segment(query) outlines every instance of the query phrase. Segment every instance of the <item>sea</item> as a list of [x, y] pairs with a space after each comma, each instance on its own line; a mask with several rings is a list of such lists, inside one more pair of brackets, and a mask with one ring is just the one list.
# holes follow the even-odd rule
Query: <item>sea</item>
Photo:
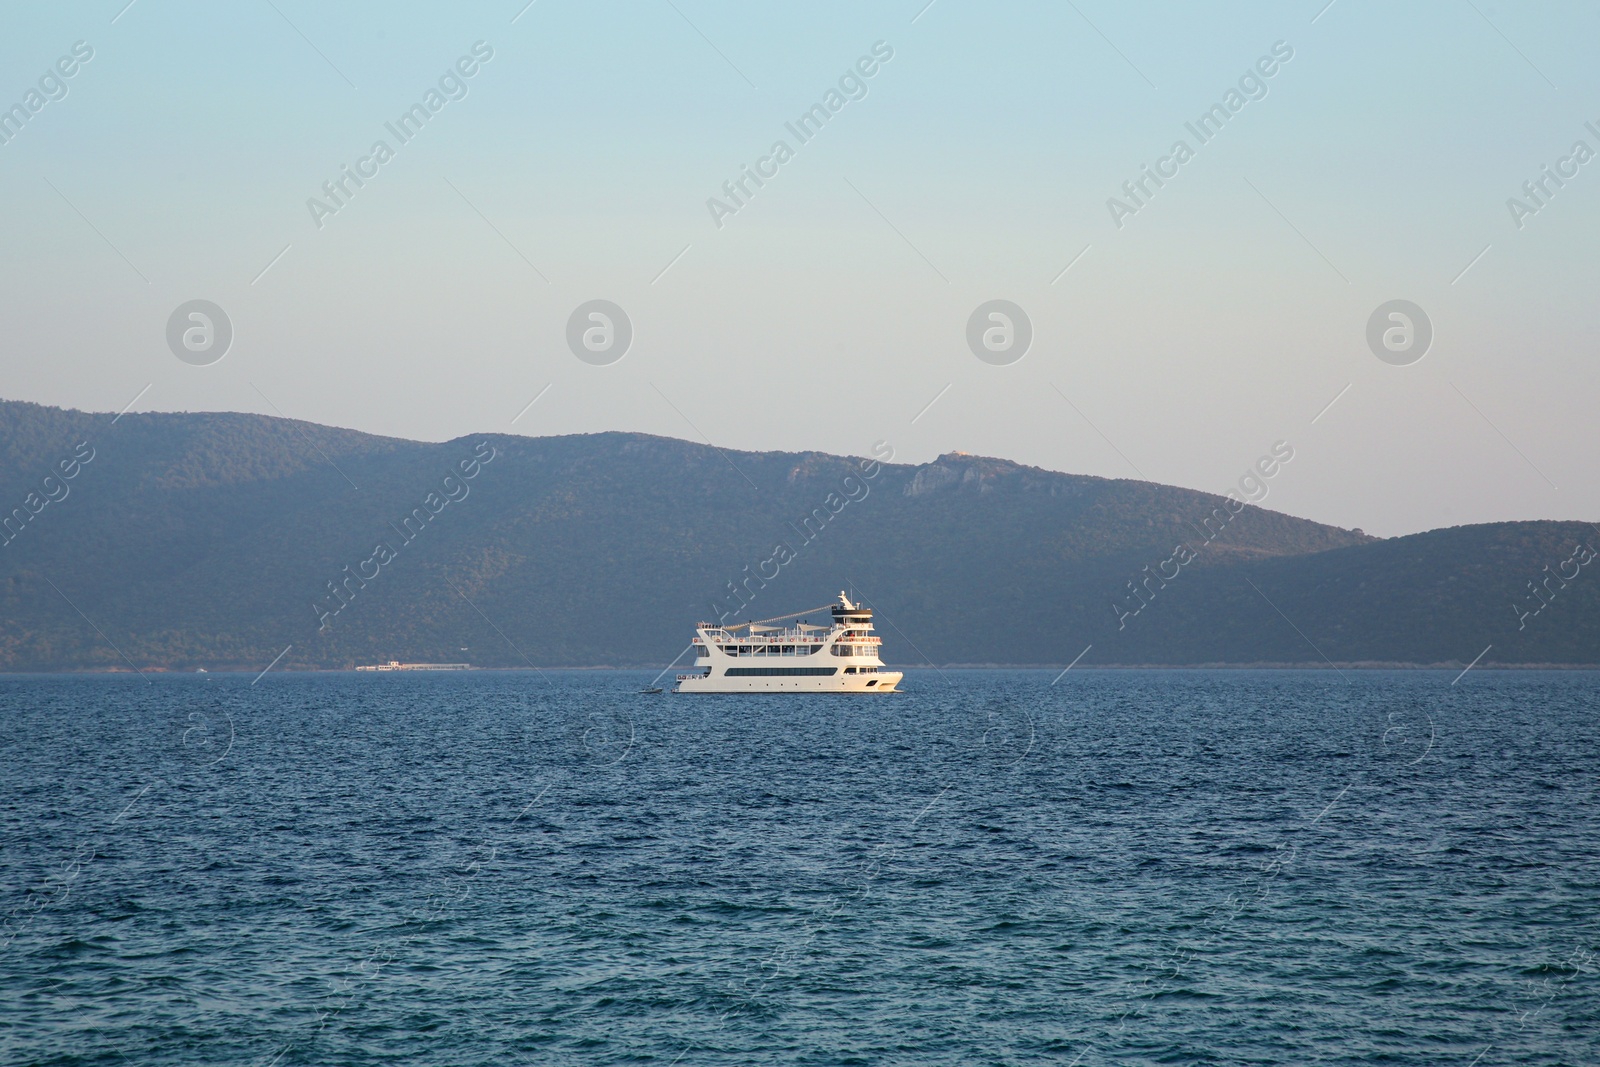
[[691, 1065], [1600, 1064], [1600, 674], [1576, 671], [1015, 671], [910, 669], [901, 694], [867, 696], [696, 696], [643, 693], [650, 671], [0, 676], [0, 1063], [46, 1065]]

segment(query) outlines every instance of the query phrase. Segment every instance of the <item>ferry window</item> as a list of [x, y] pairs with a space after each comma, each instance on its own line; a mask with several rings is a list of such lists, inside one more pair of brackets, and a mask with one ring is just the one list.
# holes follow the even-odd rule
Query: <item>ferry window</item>
[[708, 658], [710, 654], [709, 647], [704, 645], [697, 646], [697, 658]]

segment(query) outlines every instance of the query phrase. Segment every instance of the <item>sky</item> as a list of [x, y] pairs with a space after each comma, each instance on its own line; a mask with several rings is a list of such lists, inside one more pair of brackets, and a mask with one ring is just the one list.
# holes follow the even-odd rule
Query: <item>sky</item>
[[628, 429], [745, 449], [867, 454], [882, 440], [906, 463], [960, 449], [1057, 470], [1225, 491], [1281, 441], [1292, 449], [1263, 506], [1384, 536], [1507, 519], [1600, 519], [1595, 416], [1600, 216], [1600, 10], [1575, 2], [1072, 3], [871, 2], [756, 5], [703, 0], [361, 3], [114, 1], [0, 9], [0, 109], [0, 216], [0, 397], [98, 411], [249, 411], [435, 442], [482, 431], [544, 435]]

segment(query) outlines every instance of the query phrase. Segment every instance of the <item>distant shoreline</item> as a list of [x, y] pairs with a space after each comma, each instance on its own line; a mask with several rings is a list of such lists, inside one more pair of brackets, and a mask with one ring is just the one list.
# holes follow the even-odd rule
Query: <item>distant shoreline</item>
[[[1103, 664], [1075, 666], [1074, 671], [1305, 671], [1463, 671], [1465, 663], [1402, 663], [1380, 662], [1339, 663], [1256, 663], [1152, 664]], [[527, 666], [481, 667], [447, 670], [359, 671], [355, 668], [302, 668], [273, 670], [271, 674], [318, 675], [324, 674], [377, 675], [456, 675], [478, 673], [601, 672], [631, 673], [659, 671], [659, 665], [625, 666], [597, 665], [593, 666]], [[55, 677], [115, 677], [149, 675], [190, 678], [200, 675], [260, 675], [260, 668], [222, 667], [203, 669], [146, 668], [140, 673], [124, 668], [48, 670], [0, 670], [0, 678]], [[1065, 664], [964, 664], [893, 664], [894, 669], [913, 671], [1065, 671]], [[1598, 671], [1600, 664], [1538, 663], [1498, 663], [1474, 666], [1472, 671]]]

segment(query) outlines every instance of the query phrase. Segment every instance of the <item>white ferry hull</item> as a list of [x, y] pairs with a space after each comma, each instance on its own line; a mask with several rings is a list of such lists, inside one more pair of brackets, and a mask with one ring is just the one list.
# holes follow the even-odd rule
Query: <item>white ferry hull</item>
[[680, 676], [674, 691], [681, 693], [763, 693], [782, 692], [805, 693], [893, 693], [904, 676], [902, 672], [881, 671], [875, 674], [825, 677], [745, 677], [713, 676], [698, 677]]

